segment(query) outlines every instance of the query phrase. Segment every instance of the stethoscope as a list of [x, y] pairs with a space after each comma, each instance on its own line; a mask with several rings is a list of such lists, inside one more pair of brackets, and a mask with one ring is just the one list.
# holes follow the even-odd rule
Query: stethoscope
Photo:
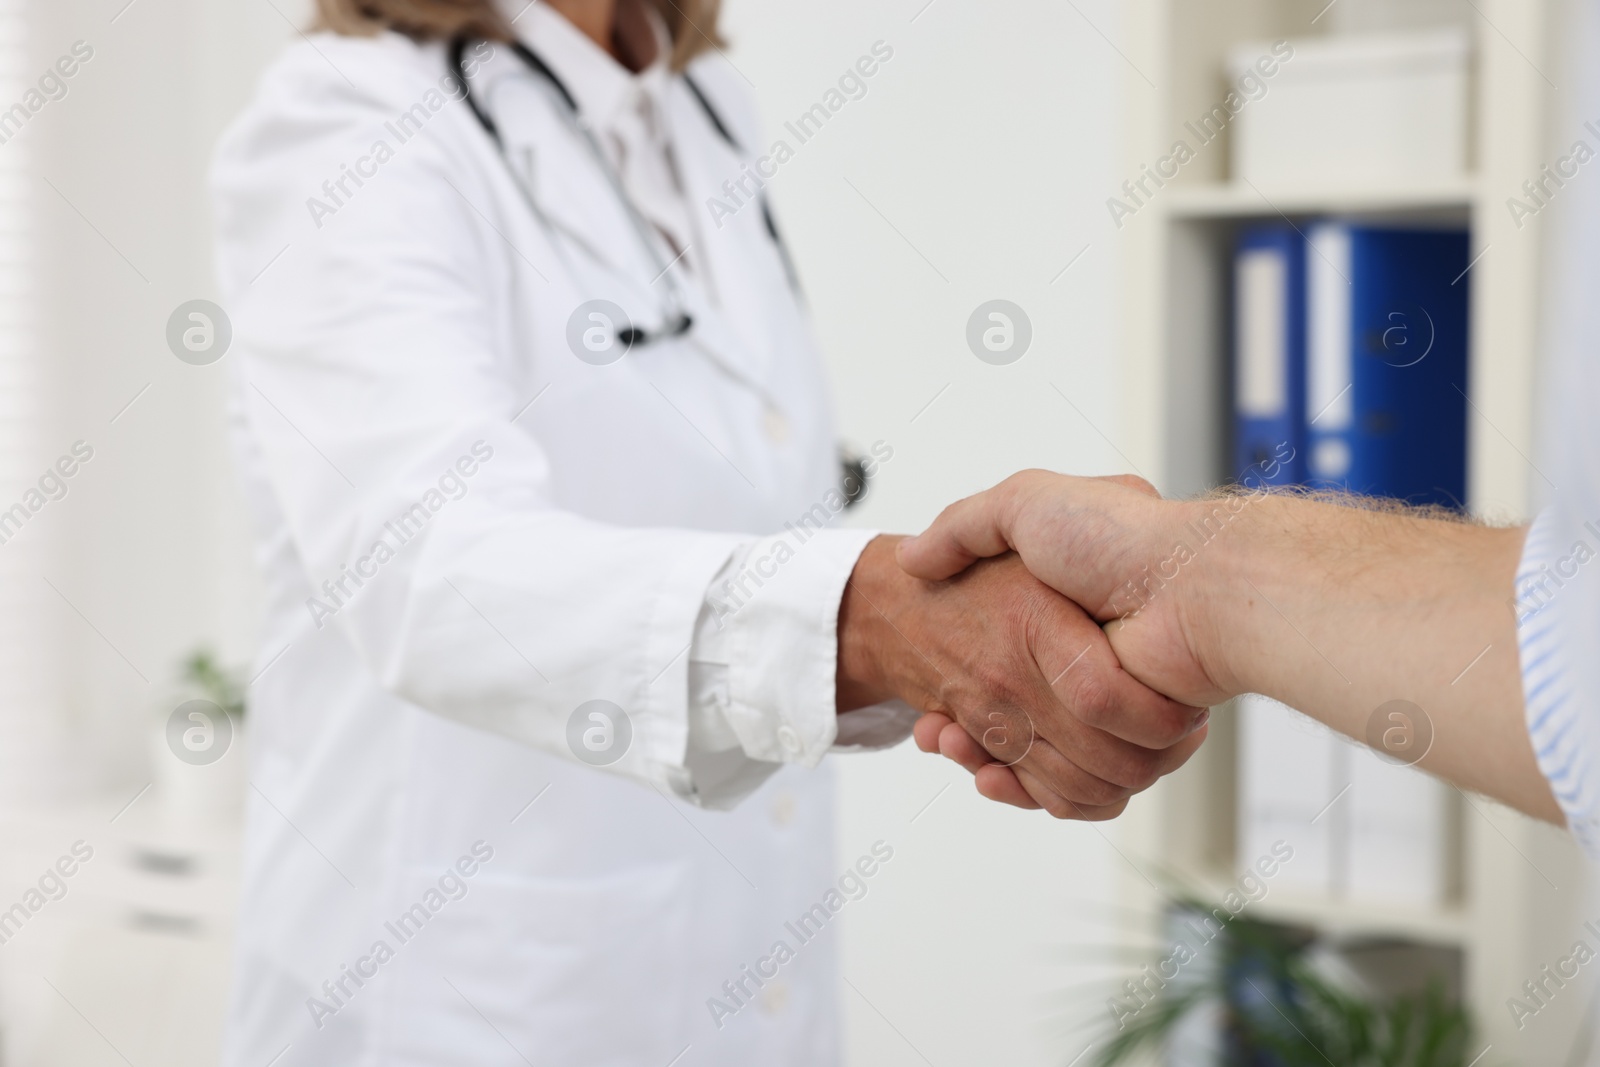
[[[666, 296], [659, 326], [647, 329], [631, 324], [616, 333], [617, 340], [629, 349], [683, 336], [691, 330], [694, 321], [685, 309], [687, 303], [671, 269], [675, 264], [664, 260], [650, 224], [638, 211], [587, 122], [582, 117], [574, 97], [563, 82], [539, 56], [521, 42], [513, 41], [507, 45], [529, 70], [546, 81], [563, 104], [562, 112], [570, 127], [585, 141], [656, 270], [656, 278], [665, 282]], [[491, 138], [531, 211], [548, 230], [550, 225], [509, 157], [497, 126], [473, 94], [465, 60], [467, 39], [463, 37], [451, 41], [449, 57], [462, 86], [463, 98], [482, 128]], [[720, 138], [738, 155], [744, 152], [700, 87], [686, 72], [682, 78]], [[764, 194], [759, 199], [764, 225], [782, 260], [792, 288], [797, 278]]]
[[[562, 111], [570, 127], [583, 138], [627, 216], [639, 240], [668, 288], [660, 326], [649, 330], [631, 324], [616, 333], [617, 340], [629, 349], [683, 336], [691, 330], [694, 321], [685, 309], [683, 294], [659, 250], [649, 223], [640, 215], [587, 123], [583, 120], [574, 97], [561, 80], [539, 56], [521, 42], [512, 41], [508, 46], [530, 71], [547, 81], [564, 106]], [[548, 232], [552, 228], [508, 154], [497, 126], [473, 95], [464, 57], [468, 40], [456, 37], [450, 44], [449, 58], [462, 87], [463, 99], [494, 144], [531, 212]], [[852, 454], [840, 456], [846, 507], [853, 507], [865, 493], [868, 476], [863, 459]], [[686, 72], [681, 77], [718, 135], [738, 155], [744, 152], [704, 92]], [[764, 194], [758, 196], [764, 225], [782, 261], [791, 288], [798, 292], [797, 276]]]

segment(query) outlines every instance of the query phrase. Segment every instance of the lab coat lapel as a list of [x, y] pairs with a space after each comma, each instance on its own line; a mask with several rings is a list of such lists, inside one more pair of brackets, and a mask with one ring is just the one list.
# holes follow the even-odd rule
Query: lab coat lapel
[[497, 79], [485, 92], [504, 146], [506, 159], [537, 209], [551, 227], [578, 245], [582, 254], [627, 279], [630, 288], [639, 289], [654, 271], [626, 210], [613, 191], [610, 180], [585, 139], [561, 110], [563, 105], [533, 73], [520, 68]]
[[[765, 230], [759, 203], [751, 202], [717, 228], [707, 205], [727, 180], [740, 178], [745, 159], [722, 138], [686, 85], [675, 78], [668, 109], [678, 164], [696, 233], [692, 254], [696, 254], [699, 271], [692, 279], [679, 272], [680, 285], [692, 296], [697, 338], [710, 357], [769, 396], [775, 335], [783, 330], [794, 310], [785, 277], [774, 282], [770, 268], [778, 262]], [[774, 293], [785, 303], [787, 307], [774, 306]], [[715, 288], [714, 300], [706, 283]]]

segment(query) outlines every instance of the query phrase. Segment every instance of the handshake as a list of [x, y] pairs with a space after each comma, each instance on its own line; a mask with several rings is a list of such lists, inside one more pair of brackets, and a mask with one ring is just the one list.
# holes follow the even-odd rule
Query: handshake
[[1030, 470], [950, 507], [919, 537], [876, 537], [860, 556], [839, 606], [837, 680], [839, 712], [900, 698], [924, 713], [913, 731], [920, 749], [945, 755], [975, 774], [978, 791], [987, 798], [1072, 819], [1103, 820], [1120, 815], [1132, 796], [1183, 764], [1205, 740], [1210, 707], [1247, 691], [1270, 695], [1357, 739], [1378, 744], [1387, 731], [1372, 728], [1383, 708], [1400, 698], [1421, 708], [1433, 730], [1424, 768], [1552, 822], [1563, 818], [1536, 763], [1524, 720], [1512, 586], [1526, 530], [1478, 526], [1451, 516], [1242, 489], [1191, 501], [1168, 501], [1137, 477], [1083, 478]]

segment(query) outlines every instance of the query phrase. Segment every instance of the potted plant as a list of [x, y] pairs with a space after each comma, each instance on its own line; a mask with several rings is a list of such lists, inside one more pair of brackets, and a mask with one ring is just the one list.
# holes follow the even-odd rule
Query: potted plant
[[[1204, 965], [1192, 965], [1153, 996], [1147, 1006], [1126, 1018], [1099, 1049], [1095, 1067], [1117, 1067], [1144, 1053], [1167, 1048], [1188, 1029], [1191, 1040], [1197, 1026], [1210, 1035], [1205, 1059], [1229, 1067], [1467, 1067], [1474, 1053], [1470, 1012], [1449, 998], [1440, 980], [1420, 992], [1377, 999], [1331, 977], [1312, 950], [1315, 940], [1309, 933], [1240, 916], [1235, 917], [1207, 951], [1218, 955]], [[1178, 900], [1174, 906], [1206, 914], [1206, 906], [1194, 900]]]
[[217, 826], [238, 818], [248, 781], [242, 729], [246, 707], [246, 685], [240, 673], [223, 666], [209, 649], [198, 648], [185, 657], [178, 666], [176, 684], [158, 710], [160, 716], [152, 746], [156, 790], [169, 823], [182, 827]]

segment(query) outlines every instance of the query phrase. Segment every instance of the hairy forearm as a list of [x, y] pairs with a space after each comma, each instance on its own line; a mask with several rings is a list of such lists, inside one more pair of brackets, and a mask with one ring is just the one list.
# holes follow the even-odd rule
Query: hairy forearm
[[[1192, 579], [1183, 583], [1181, 620], [1198, 659], [1222, 692], [1263, 692], [1359, 740], [1371, 742], [1383, 731], [1372, 727], [1379, 708], [1400, 699], [1420, 707], [1434, 735], [1421, 767], [1553, 822], [1562, 818], [1536, 762], [1524, 725], [1512, 584], [1525, 532], [1284, 496], [1253, 496], [1213, 539], [1195, 548]], [[1210, 514], [1208, 502], [1193, 502], [1188, 516]]]

